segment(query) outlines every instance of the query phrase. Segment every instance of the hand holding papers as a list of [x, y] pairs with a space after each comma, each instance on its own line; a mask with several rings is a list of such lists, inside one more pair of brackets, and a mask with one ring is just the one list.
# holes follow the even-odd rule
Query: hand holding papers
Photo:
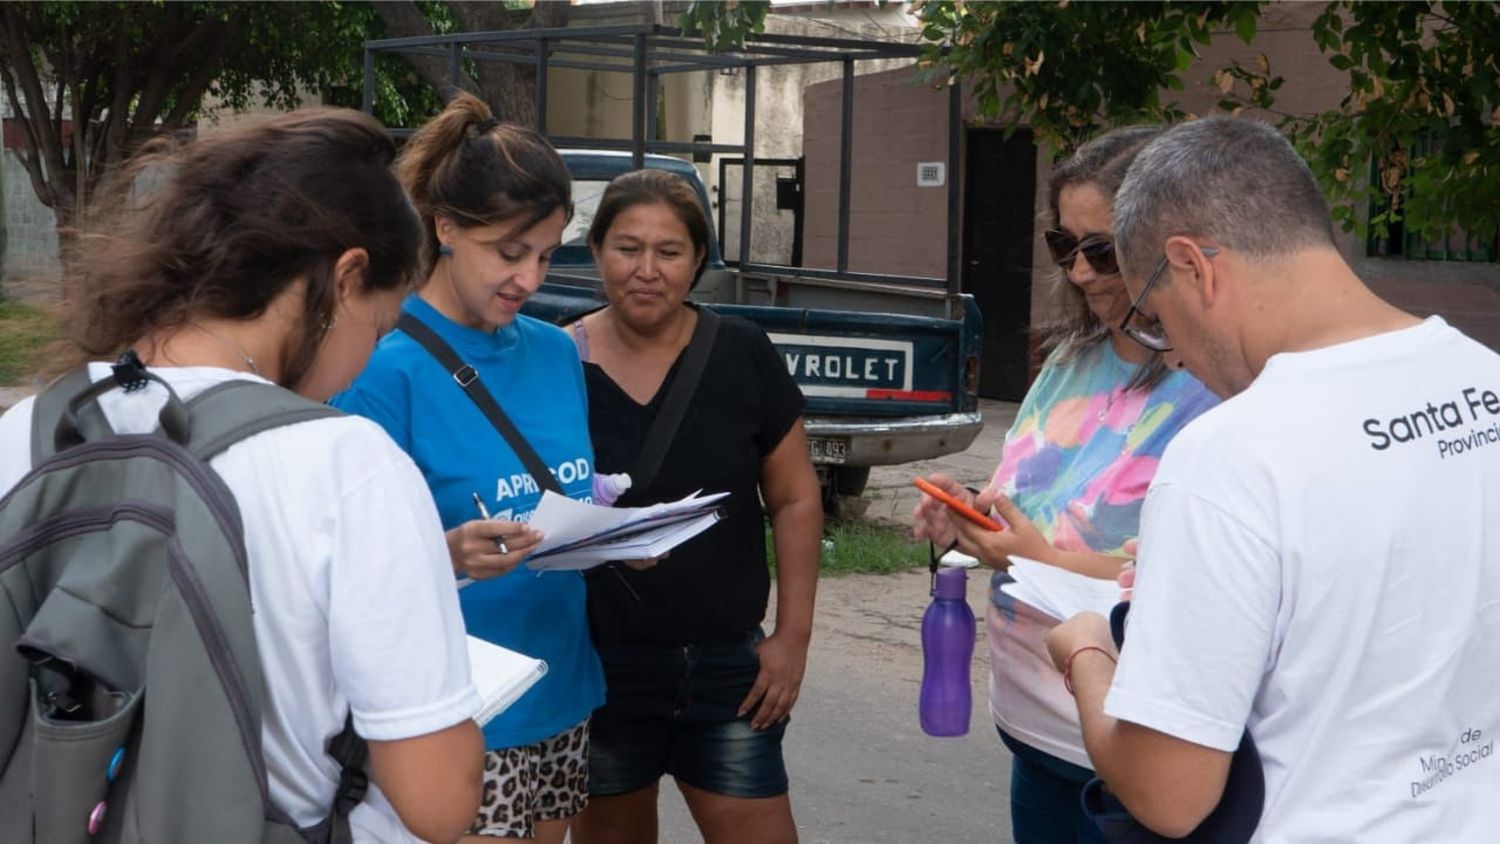
[[729, 493], [719, 493], [705, 496], [695, 493], [677, 501], [636, 508], [602, 507], [546, 492], [528, 524], [546, 537], [525, 562], [528, 567], [537, 570], [562, 570], [585, 569], [609, 561], [658, 557], [707, 529], [721, 518], [717, 504]]
[[1017, 556], [1012, 556], [1009, 573], [1017, 582], [1004, 584], [1000, 589], [1018, 600], [1054, 618], [1065, 620], [1081, 612], [1094, 612], [1107, 617], [1120, 598], [1120, 586], [1116, 580], [1088, 577], [1059, 567]]
[[466, 636], [472, 683], [481, 697], [481, 707], [473, 719], [482, 727], [512, 704], [548, 671], [545, 662], [471, 636]]

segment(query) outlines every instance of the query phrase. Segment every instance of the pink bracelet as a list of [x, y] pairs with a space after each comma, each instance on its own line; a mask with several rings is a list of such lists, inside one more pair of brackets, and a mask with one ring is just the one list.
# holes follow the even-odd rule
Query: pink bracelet
[[1086, 645], [1077, 648], [1069, 654], [1065, 662], [1063, 676], [1065, 687], [1070, 694], [1075, 694], [1071, 681], [1071, 671], [1074, 659], [1080, 654], [1089, 651], [1096, 651], [1106, 656], [1113, 663], [1117, 664], [1116, 658], [1102, 647], [1091, 645]]

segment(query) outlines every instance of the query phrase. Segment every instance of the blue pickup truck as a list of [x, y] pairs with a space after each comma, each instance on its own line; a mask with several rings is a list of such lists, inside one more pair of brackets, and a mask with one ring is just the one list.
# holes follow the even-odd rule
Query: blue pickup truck
[[[807, 399], [806, 427], [827, 504], [834, 507], [839, 496], [859, 495], [873, 466], [908, 462], [964, 450], [983, 427], [976, 400], [982, 319], [971, 296], [915, 286], [822, 278], [744, 276], [726, 267], [717, 242], [710, 240], [707, 270], [692, 298], [724, 314], [743, 317], [761, 326], [769, 335]], [[543, 288], [528, 301], [525, 313], [560, 324], [602, 303], [597, 273], [585, 236], [607, 181], [631, 168], [629, 153], [565, 149], [560, 151], [573, 176], [576, 210]], [[648, 154], [645, 166], [677, 173], [694, 185], [705, 210], [712, 208], [697, 169], [684, 159]]]

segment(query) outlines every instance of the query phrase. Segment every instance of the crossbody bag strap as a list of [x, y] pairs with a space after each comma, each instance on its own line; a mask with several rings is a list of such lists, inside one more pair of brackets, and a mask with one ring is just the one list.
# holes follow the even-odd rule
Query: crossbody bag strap
[[718, 315], [708, 308], [699, 306], [697, 324], [684, 354], [682, 367], [670, 388], [661, 408], [649, 429], [631, 475], [631, 488], [643, 492], [648, 489], [658, 473], [700, 382], [716, 337], [720, 322]]
[[409, 313], [403, 313], [397, 322], [397, 328], [412, 338], [437, 360], [476, 405], [506, 441], [540, 488], [564, 495], [561, 487], [544, 462], [515, 426], [480, 380], [476, 369], [464, 362], [448, 343], [422, 321]]

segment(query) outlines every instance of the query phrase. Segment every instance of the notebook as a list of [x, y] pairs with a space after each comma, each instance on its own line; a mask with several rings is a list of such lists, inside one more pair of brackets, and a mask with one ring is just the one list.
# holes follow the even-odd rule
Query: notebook
[[481, 707], [473, 719], [482, 727], [510, 706], [547, 672], [547, 663], [472, 636], [466, 636], [472, 681], [481, 699]]

